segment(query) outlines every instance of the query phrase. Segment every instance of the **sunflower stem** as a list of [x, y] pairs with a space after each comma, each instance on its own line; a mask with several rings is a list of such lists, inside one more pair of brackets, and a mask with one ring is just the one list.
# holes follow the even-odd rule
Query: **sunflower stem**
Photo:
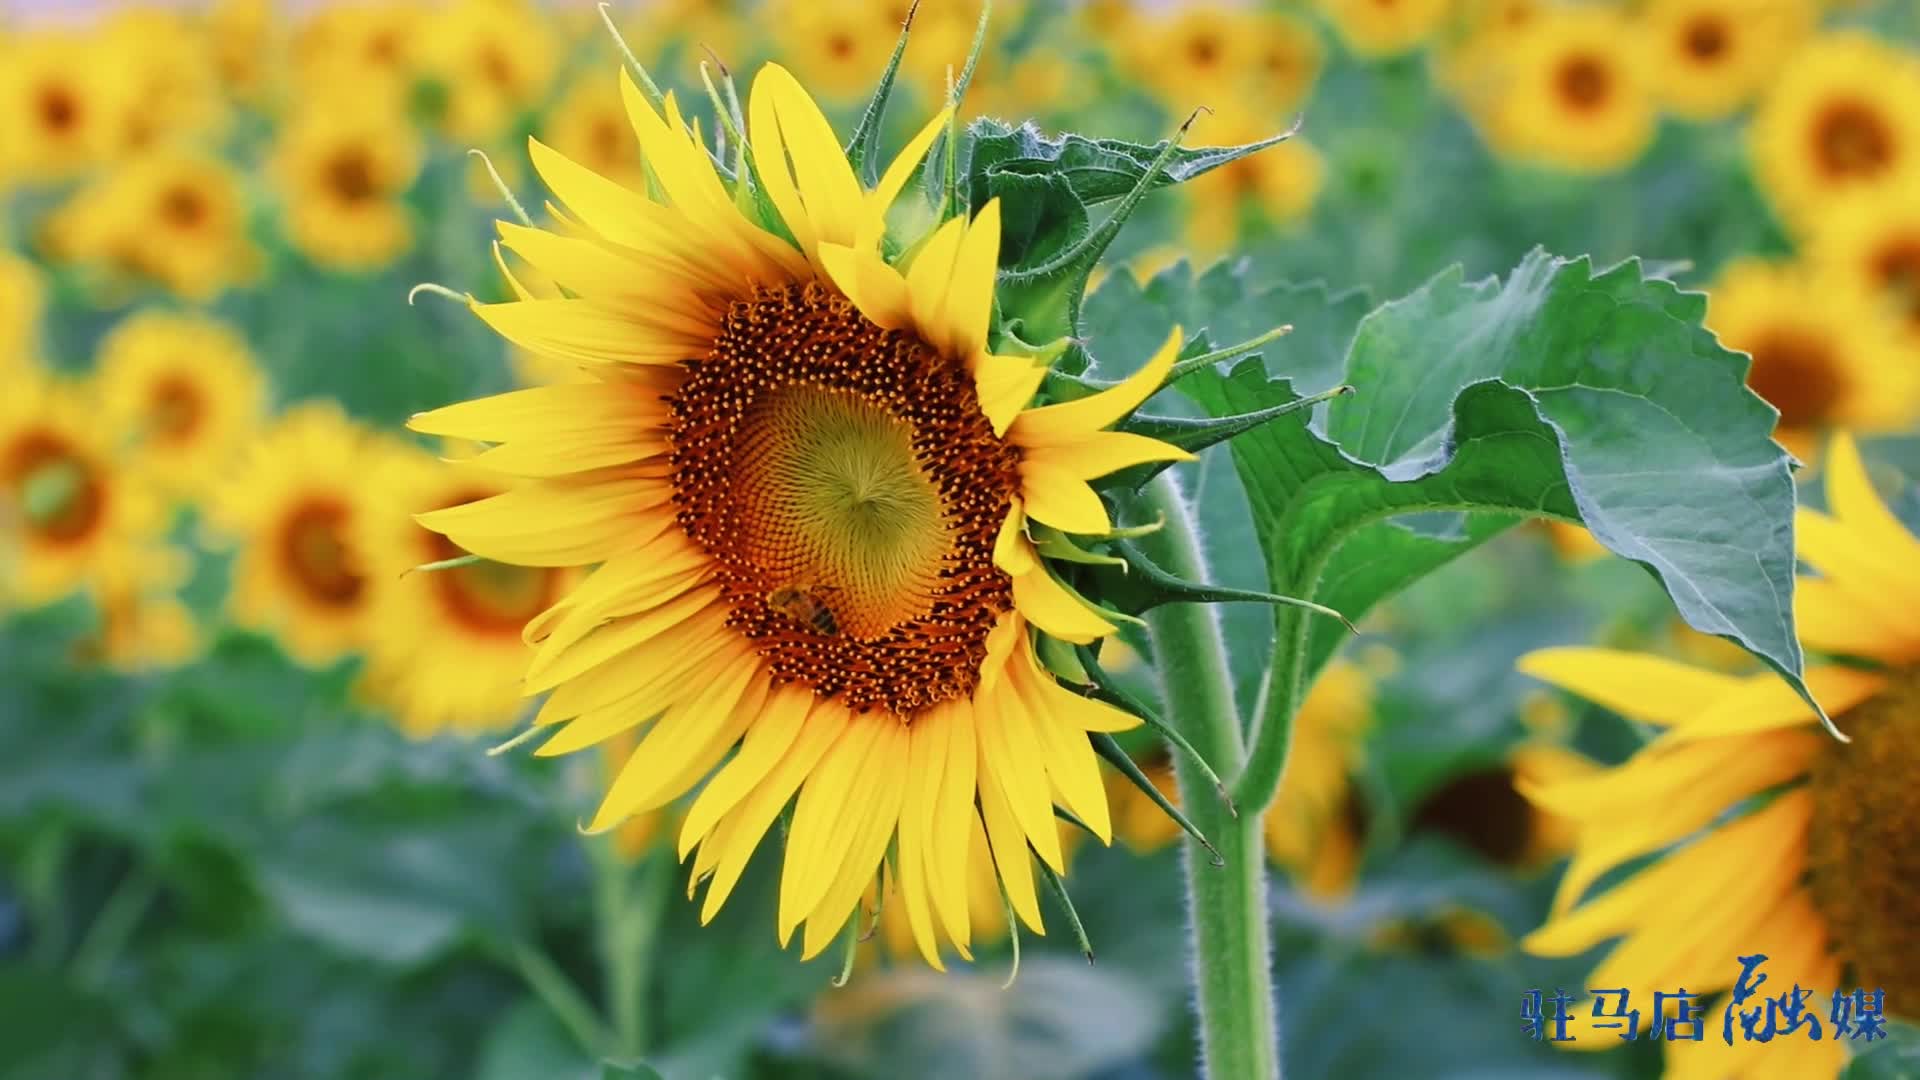
[[671, 877], [671, 867], [663, 863], [657, 845], [636, 865], [621, 854], [611, 836], [591, 843], [596, 875], [595, 892], [607, 1005], [615, 1054], [624, 1058], [637, 1058], [646, 1052], [650, 1036], [646, 1000], [652, 972], [652, 962]]
[[582, 1050], [595, 1057], [607, 1056], [613, 1051], [612, 1037], [588, 1000], [545, 951], [530, 942], [515, 939], [510, 946], [511, 960], [525, 982], [576, 1040]]
[[[1188, 758], [1176, 758], [1174, 764], [1181, 800], [1196, 826], [1214, 841], [1227, 866], [1215, 869], [1198, 843], [1182, 843], [1191, 937], [1191, 977], [1205, 1076], [1278, 1080], [1280, 1072], [1274, 989], [1272, 981], [1262, 823], [1264, 804], [1243, 804], [1237, 818], [1215, 794], [1211, 780]], [[1239, 773], [1248, 751], [1240, 724], [1222, 634], [1212, 607], [1181, 604], [1161, 606], [1148, 613], [1170, 723], [1182, 730], [1203, 756], [1228, 777]], [[1166, 528], [1140, 539], [1141, 547], [1162, 566], [1181, 576], [1204, 581], [1209, 572], [1191, 512], [1172, 473], [1163, 473], [1147, 485], [1142, 496], [1147, 511], [1165, 514]]]

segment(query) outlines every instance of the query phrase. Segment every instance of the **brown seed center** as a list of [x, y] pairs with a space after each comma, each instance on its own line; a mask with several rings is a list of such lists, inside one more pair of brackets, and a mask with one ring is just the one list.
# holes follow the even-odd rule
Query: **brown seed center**
[[349, 540], [350, 512], [344, 503], [325, 497], [316, 497], [295, 508], [282, 523], [278, 547], [283, 570], [307, 600], [321, 607], [336, 610], [350, 609], [359, 604], [365, 593], [366, 581], [355, 566]]
[[206, 414], [206, 402], [200, 388], [183, 376], [171, 375], [157, 380], [151, 388], [147, 416], [151, 436], [162, 443], [176, 445], [188, 442], [199, 429]]
[[732, 306], [708, 355], [689, 364], [692, 374], [670, 400], [674, 498], [681, 527], [715, 558], [734, 629], [752, 641], [779, 680], [804, 684], [857, 710], [878, 708], [905, 714], [973, 691], [988, 632], [1011, 604], [1009, 579], [991, 564], [992, 546], [1018, 486], [1018, 451], [994, 435], [978, 404], [970, 374], [909, 333], [880, 329], [837, 294], [812, 285], [762, 290]]
[[1731, 38], [1728, 28], [1720, 19], [1712, 15], [1703, 15], [1689, 22], [1685, 29], [1683, 41], [1686, 53], [1692, 58], [1703, 63], [1711, 63], [1727, 55], [1730, 50]]
[[72, 547], [86, 542], [105, 519], [107, 489], [99, 468], [66, 440], [50, 432], [29, 432], [15, 442], [5, 457], [3, 477], [6, 489], [22, 510], [27, 532], [39, 541], [58, 547]]
[[1556, 89], [1563, 102], [1577, 111], [1595, 111], [1606, 104], [1611, 94], [1613, 78], [1610, 68], [1598, 58], [1590, 55], [1578, 54], [1562, 60], [1556, 74]]
[[1491, 861], [1504, 866], [1521, 866], [1527, 862], [1532, 852], [1534, 810], [1516, 788], [1513, 770], [1501, 767], [1468, 773], [1452, 780], [1427, 797], [1414, 812], [1413, 829], [1443, 836]]
[[356, 205], [372, 199], [380, 192], [373, 164], [363, 149], [349, 146], [328, 159], [325, 169], [327, 185], [342, 202]]
[[1796, 328], [1782, 327], [1760, 335], [1748, 350], [1753, 358], [1747, 385], [1779, 411], [1782, 428], [1814, 427], [1831, 419], [1847, 389], [1831, 345], [1819, 336]]
[[1891, 164], [1894, 153], [1894, 139], [1890, 125], [1880, 111], [1868, 103], [1851, 99], [1840, 99], [1829, 104], [1816, 117], [1812, 131], [1813, 148], [1818, 165], [1829, 176], [1838, 179], [1867, 178], [1881, 173]]
[[1900, 673], [1886, 692], [1850, 710], [1841, 722], [1852, 743], [1829, 742], [1813, 760], [1810, 785], [1815, 803], [1807, 833], [1809, 886], [1814, 903], [1826, 920], [1836, 953], [1852, 967], [1846, 984], [1885, 989], [1887, 1006], [1909, 1014], [1920, 1005], [1920, 789], [1913, 781], [1920, 764], [1920, 671]]
[[1906, 321], [1916, 332], [1920, 332], [1920, 233], [1910, 233], [1893, 238], [1876, 252], [1872, 267], [1873, 276], [1898, 316]]

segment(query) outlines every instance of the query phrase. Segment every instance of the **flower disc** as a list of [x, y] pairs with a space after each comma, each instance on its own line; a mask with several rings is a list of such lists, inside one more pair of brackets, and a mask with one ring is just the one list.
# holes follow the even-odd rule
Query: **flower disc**
[[967, 375], [909, 332], [879, 328], [845, 299], [816, 285], [766, 289], [733, 305], [707, 358], [672, 398], [671, 457], [678, 522], [717, 560], [732, 625], [753, 641], [779, 680], [801, 682], [858, 710], [883, 708], [899, 714], [972, 692], [994, 620], [1012, 606], [1009, 579], [992, 565], [993, 542], [1019, 486], [1018, 451], [994, 435]]

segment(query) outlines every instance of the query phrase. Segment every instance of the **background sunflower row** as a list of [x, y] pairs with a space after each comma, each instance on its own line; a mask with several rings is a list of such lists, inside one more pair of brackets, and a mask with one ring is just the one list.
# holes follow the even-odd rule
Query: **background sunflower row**
[[[527, 1053], [565, 1061], [571, 1034], [545, 964], [591, 980], [608, 961], [605, 911], [582, 900], [598, 850], [571, 835], [585, 780], [546, 761], [482, 763], [472, 742], [412, 737], [501, 729], [518, 714], [519, 623], [565, 586], [555, 573], [482, 565], [404, 574], [452, 555], [408, 516], [482, 493], [462, 446], [425, 446], [399, 430], [406, 414], [443, 400], [574, 377], [501, 350], [456, 312], [405, 302], [421, 279], [498, 295], [476, 239], [505, 208], [487, 167], [536, 207], [521, 140], [531, 133], [606, 176], [644, 176], [611, 76], [615, 53], [592, 6], [465, 0], [444, 4], [327, 4], [299, 14], [248, 2], [26, 22], [0, 35], [0, 353], [6, 651], [7, 779], [1, 985], [24, 1045], [138, 1074], [191, 1075], [195, 1061], [273, 1060], [279, 1032], [296, 1031], [301, 1074], [523, 1075]], [[1204, 295], [1230, 341], [1266, 328], [1278, 304], [1362, 311], [1455, 260], [1477, 273], [1505, 268], [1530, 247], [1661, 256], [1710, 294], [1710, 326], [1756, 358], [1751, 383], [1782, 411], [1782, 440], [1811, 460], [1832, 428], [1905, 433], [1920, 413], [1920, 14], [1909, 5], [1681, 0], [1611, 3], [1329, 0], [1324, 4], [998, 4], [967, 113], [1154, 138], [1204, 104], [1193, 142], [1245, 142], [1305, 115], [1303, 135], [1153, 201], [1089, 319], [1118, 325], [1129, 303], [1168, 316]], [[1595, 708], [1572, 711], [1512, 672], [1528, 646], [1595, 638], [1745, 671], [1719, 648], [1668, 626], [1665, 601], [1628, 566], [1568, 563], [1535, 535], [1511, 537], [1368, 623], [1368, 642], [1315, 690], [1268, 845], [1299, 884], [1277, 911], [1285, 992], [1314, 1020], [1395, 979], [1426, 1028], [1451, 1032], [1404, 1062], [1549, 1064], [1610, 1074], [1657, 1073], [1660, 1058], [1635, 1046], [1587, 1065], [1507, 1037], [1519, 989], [1587, 968], [1528, 956], [1513, 941], [1540, 923], [1570, 825], [1529, 809], [1515, 785], [1580, 774], [1637, 746], [1634, 729]], [[1036, 1074], [1184, 1075], [1188, 1043], [1177, 966], [1175, 875], [1116, 850], [1076, 854], [1090, 933], [1105, 946], [1095, 976], [1058, 960], [1071, 943], [1042, 942], [1012, 994], [980, 999], [1002, 970], [932, 986], [910, 969], [816, 1001], [826, 976], [760, 943], [752, 910], [716, 942], [674, 940], [683, 912], [651, 820], [621, 834], [640, 909], [660, 913], [654, 1040], [669, 1061], [736, 1074], [894, 1075], [901, 1059], [970, 1068], [1018, 1051]], [[661, 80], [702, 101], [699, 65], [779, 58], [849, 117], [893, 46], [904, 3], [616, 5], [613, 19]], [[911, 92], [936, 101], [975, 33], [975, 6], [923, 0], [904, 70]], [[24, 1005], [43, 970], [61, 971], [57, 1001], [117, 1033], [93, 1049], [47, 1042]], [[1351, 1036], [1290, 1039], [1304, 1074], [1394, 1072]], [[1140, 858], [1168, 860], [1171, 831], [1143, 797], [1116, 786], [1117, 828]], [[1243, 504], [1221, 496], [1207, 526], [1221, 549], [1249, 551]], [[1264, 657], [1271, 628], [1257, 609], [1227, 615], [1234, 652]], [[1286, 357], [1305, 382], [1337, 380], [1337, 354]], [[1233, 257], [1208, 271], [1171, 264], [1175, 250]], [[356, 1001], [329, 1018], [301, 1003], [316, 991]], [[1265, 584], [1251, 555], [1222, 569], [1250, 589]], [[219, 1016], [238, 993], [261, 1003], [229, 1027]], [[1213, 461], [1201, 483], [1230, 487], [1231, 468]], [[1906, 444], [1887, 440], [1871, 456], [1897, 464]]]

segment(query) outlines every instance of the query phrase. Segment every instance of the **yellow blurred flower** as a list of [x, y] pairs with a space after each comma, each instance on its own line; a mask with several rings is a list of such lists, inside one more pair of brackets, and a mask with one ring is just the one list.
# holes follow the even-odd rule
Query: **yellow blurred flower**
[[1460, 98], [1469, 113], [1480, 117], [1488, 114], [1503, 91], [1515, 47], [1523, 38], [1523, 33], [1549, 10], [1550, 0], [1468, 0], [1461, 5], [1454, 31], [1437, 44], [1432, 71], [1436, 84]]
[[100, 424], [95, 403], [82, 387], [25, 369], [8, 375], [6, 394], [0, 394], [0, 597], [31, 605], [57, 599], [90, 582], [111, 561], [110, 554], [126, 543], [154, 536], [165, 523], [158, 504], [117, 461], [111, 432]]
[[117, 670], [135, 672], [175, 667], [191, 659], [201, 647], [201, 634], [191, 612], [177, 595], [191, 575], [191, 558], [181, 549], [148, 542], [122, 544], [103, 558], [87, 589], [100, 619], [95, 633], [81, 644], [82, 658], [102, 663]]
[[113, 274], [152, 281], [188, 299], [208, 301], [228, 287], [253, 275], [258, 255], [246, 233], [247, 204], [239, 174], [219, 157], [195, 151], [166, 149], [149, 153], [114, 168], [74, 196], [47, 224], [48, 249], [59, 258], [98, 266]]
[[294, 118], [280, 134], [271, 168], [284, 203], [285, 225], [292, 243], [316, 263], [343, 270], [379, 269], [406, 251], [414, 240], [409, 210], [399, 200], [414, 181], [422, 154], [418, 136], [402, 115], [373, 101], [355, 104], [337, 103], [315, 107]]
[[1811, 257], [1834, 293], [1865, 298], [1897, 336], [1911, 364], [1920, 363], [1920, 201], [1910, 192], [1886, 198], [1850, 200], [1827, 216], [1813, 242]]
[[[858, 100], [869, 93], [884, 69], [898, 36], [906, 8], [901, 5], [897, 14], [882, 0], [848, 0], [838, 3], [816, 3], [811, 0], [768, 0], [763, 12], [770, 25], [780, 26], [781, 58], [810, 89], [823, 98], [840, 101]], [[919, 38], [921, 26], [916, 22], [914, 37]], [[920, 15], [926, 15], [932, 5], [925, 5]]]
[[1747, 259], [1728, 266], [1710, 289], [1707, 324], [1727, 347], [1752, 355], [1747, 385], [1781, 412], [1776, 438], [1802, 458], [1811, 455], [1820, 434], [1832, 427], [1878, 429], [1900, 426], [1915, 417], [1920, 369], [1903, 361], [1863, 297], [1820, 284], [1804, 267]]
[[154, 7], [130, 6], [118, 9], [102, 24], [91, 63], [119, 70], [126, 82], [126, 94], [119, 121], [116, 150], [135, 154], [180, 142], [205, 142], [221, 134], [230, 116], [209, 39], [177, 13]]
[[436, 13], [427, 41], [429, 68], [445, 87], [445, 110], [440, 124], [454, 139], [485, 143], [502, 135], [547, 93], [560, 62], [560, 42], [544, 12], [518, 0], [459, 0]]
[[636, 191], [645, 191], [645, 175], [641, 162], [639, 144], [620, 97], [618, 81], [597, 68], [577, 79], [541, 122], [538, 136], [550, 147], [601, 176]]
[[1608, 556], [1610, 552], [1582, 525], [1554, 520], [1542, 521], [1541, 526], [1557, 555], [1568, 562], [1581, 563]]
[[1710, 119], [1724, 115], [1746, 104], [1778, 75], [1782, 64], [1813, 26], [1816, 14], [1808, 0], [1653, 0], [1643, 10], [1643, 39], [1653, 52], [1649, 64], [1660, 101], [1673, 112], [1693, 119]]
[[216, 538], [237, 545], [228, 607], [235, 623], [276, 633], [289, 655], [306, 665], [326, 665], [365, 644], [376, 607], [376, 592], [391, 581], [358, 545], [367, 518], [403, 516], [399, 493], [408, 464], [388, 438], [357, 426], [332, 402], [309, 402], [289, 411], [245, 451], [239, 465], [206, 506], [207, 525]]
[[28, 181], [64, 180], [108, 161], [119, 149], [128, 88], [124, 73], [110, 65], [100, 63], [91, 37], [67, 32], [44, 32], [20, 35], [0, 45], [0, 176], [15, 176]]
[[130, 316], [104, 338], [96, 361], [103, 419], [111, 430], [125, 434], [135, 447], [139, 466], [159, 487], [180, 497], [197, 498], [208, 492], [263, 420], [266, 387], [246, 342], [228, 325], [200, 316], [152, 311]]
[[0, 248], [0, 374], [37, 359], [41, 320], [45, 305], [45, 284], [40, 270], [33, 262], [16, 254]]
[[1495, 92], [1483, 97], [1480, 117], [1490, 143], [1501, 153], [1573, 171], [1604, 172], [1630, 165], [1646, 149], [1654, 134], [1658, 113], [1636, 26], [1610, 8], [1556, 8], [1531, 21], [1516, 33], [1505, 53], [1506, 68], [1495, 78]]
[[1349, 779], [1357, 763], [1372, 719], [1373, 691], [1371, 680], [1358, 666], [1339, 660], [1324, 669], [1303, 701], [1294, 719], [1293, 739], [1281, 785], [1263, 823], [1269, 858], [1289, 871], [1308, 894], [1323, 898], [1335, 898], [1349, 891], [1358, 868], [1363, 836]]
[[1285, 12], [1262, 12], [1252, 17], [1247, 28], [1252, 36], [1247, 84], [1257, 107], [1277, 113], [1291, 112], [1301, 107], [1310, 95], [1321, 73], [1325, 60], [1325, 48], [1318, 32], [1309, 21]]
[[1847, 31], [1827, 34], [1798, 51], [1766, 95], [1749, 131], [1756, 178], [1783, 220], [1795, 230], [1810, 231], [1845, 198], [1911, 199], [1920, 181], [1920, 58], [1861, 32]]
[[[1241, 241], [1243, 220], [1250, 211], [1270, 223], [1285, 224], [1304, 216], [1316, 202], [1324, 182], [1325, 166], [1321, 155], [1303, 136], [1295, 137], [1205, 173], [1184, 185], [1188, 194], [1188, 216], [1184, 235], [1188, 249], [1205, 254], [1225, 253]], [[1196, 144], [1237, 145], [1276, 135], [1275, 124], [1255, 114], [1237, 110], [1222, 110], [1211, 116], [1203, 116], [1194, 128]]]
[[298, 77], [311, 94], [349, 90], [358, 95], [400, 98], [419, 76], [434, 14], [421, 4], [402, 0], [369, 0], [316, 6], [313, 15], [297, 28], [291, 45]]
[[522, 635], [529, 622], [551, 607], [577, 583], [578, 574], [562, 568], [513, 566], [485, 560], [446, 569], [410, 571], [414, 567], [455, 559], [467, 554], [450, 540], [415, 523], [412, 516], [503, 494], [512, 482], [496, 472], [457, 462], [437, 462], [424, 452], [409, 450], [394, 465], [405, 484], [392, 513], [362, 515], [357, 546], [367, 557], [368, 573], [381, 575], [364, 679], [367, 694], [395, 714], [399, 726], [412, 737], [426, 737], [447, 730], [463, 733], [490, 732], [509, 725], [528, 707], [522, 680], [533, 652]]
[[1455, 0], [1319, 0], [1319, 5], [1351, 52], [1364, 57], [1386, 57], [1404, 53], [1423, 45], [1439, 31], [1452, 13]]
[[1127, 40], [1122, 45], [1122, 54], [1136, 75], [1179, 112], [1202, 104], [1218, 107], [1232, 100], [1232, 90], [1253, 65], [1255, 40], [1249, 14], [1241, 7], [1206, 1], [1169, 8], [1149, 15], [1143, 13], [1129, 23]]
[[242, 101], [256, 102], [265, 99], [282, 72], [279, 66], [286, 60], [284, 29], [276, 15], [272, 0], [217, 0], [207, 13], [206, 29], [213, 65], [227, 91]]

